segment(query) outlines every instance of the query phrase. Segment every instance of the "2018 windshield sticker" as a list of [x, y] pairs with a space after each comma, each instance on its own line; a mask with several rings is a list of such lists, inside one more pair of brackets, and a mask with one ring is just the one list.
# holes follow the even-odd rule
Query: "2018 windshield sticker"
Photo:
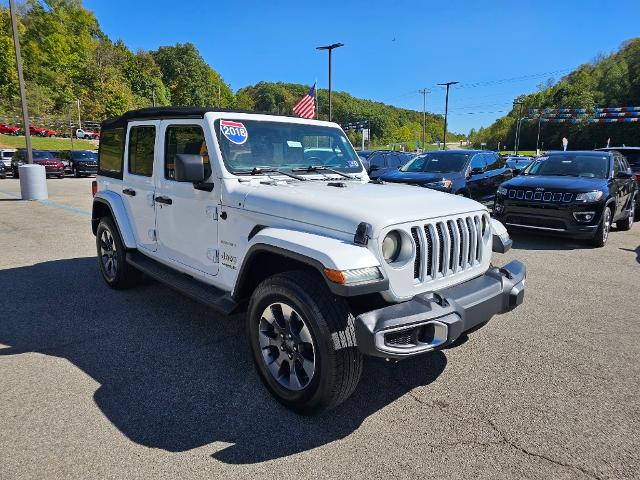
[[239, 145], [243, 144], [247, 141], [248, 137], [248, 132], [243, 123], [234, 121], [224, 120], [220, 120], [220, 129], [223, 135], [230, 141], [235, 144]]

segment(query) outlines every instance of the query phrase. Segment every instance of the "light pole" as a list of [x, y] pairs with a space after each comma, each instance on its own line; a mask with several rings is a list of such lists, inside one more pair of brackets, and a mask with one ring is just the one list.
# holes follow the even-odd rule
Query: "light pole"
[[440, 83], [437, 85], [442, 86], [446, 86], [446, 90], [445, 111], [444, 126], [443, 141], [444, 145], [443, 149], [446, 150], [447, 146], [446, 141], [447, 123], [448, 113], [448, 101], [449, 89], [451, 85], [454, 85], [460, 83], [457, 81], [449, 81], [451, 82]]
[[540, 151], [539, 147], [540, 139], [541, 118], [541, 116], [540, 115], [538, 118], [538, 128], [536, 146], [536, 155], [539, 155]]
[[328, 50], [328, 86], [329, 108], [329, 121], [333, 120], [332, 119], [332, 53], [333, 49], [339, 48], [345, 45], [341, 43], [336, 43], [324, 46], [316, 47], [317, 50]]
[[523, 103], [524, 102], [514, 102], [514, 108], [517, 104], [518, 106], [518, 112], [517, 119], [518, 117], [516, 132], [515, 140], [514, 144], [515, 148], [515, 154], [517, 157], [518, 153], [520, 132], [521, 116], [521, 110]]
[[423, 96], [423, 118], [422, 141], [422, 151], [424, 152], [426, 149], [426, 114], [426, 94], [431, 92], [425, 88], [426, 89], [419, 90], [419, 91]]
[[9, 1], [14, 44], [19, 85], [23, 118], [23, 124], [25, 132], [25, 136], [27, 152], [27, 163], [32, 165], [33, 161], [32, 149], [28, 111], [23, 74], [18, 30], [16, 20], [16, 12], [14, 0]]

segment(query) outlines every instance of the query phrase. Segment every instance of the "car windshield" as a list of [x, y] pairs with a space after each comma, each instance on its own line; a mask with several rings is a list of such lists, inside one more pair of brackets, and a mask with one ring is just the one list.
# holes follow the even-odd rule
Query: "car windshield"
[[362, 172], [362, 166], [359, 158], [341, 129], [318, 125], [254, 120], [217, 120], [214, 125], [225, 164], [229, 171], [239, 174], [266, 172], [270, 169], [295, 170], [313, 167], [332, 169], [347, 173], [355, 173]]
[[417, 156], [400, 168], [401, 172], [419, 172], [442, 173], [459, 172], [463, 170], [472, 155], [467, 153], [447, 152], [439, 152], [435, 153], [428, 153]]
[[72, 152], [72, 156], [73, 160], [96, 160], [97, 162], [97, 154], [96, 152], [88, 151], [74, 151], [76, 152]]
[[53, 154], [51, 152], [47, 151], [41, 151], [35, 150], [32, 152], [34, 160], [35, 159], [50, 159], [54, 158]]
[[526, 173], [530, 175], [561, 176], [565, 176], [595, 178], [607, 178], [609, 171], [609, 155], [580, 155], [564, 154], [562, 155], [553, 155], [546, 157], [542, 157], [527, 169]]

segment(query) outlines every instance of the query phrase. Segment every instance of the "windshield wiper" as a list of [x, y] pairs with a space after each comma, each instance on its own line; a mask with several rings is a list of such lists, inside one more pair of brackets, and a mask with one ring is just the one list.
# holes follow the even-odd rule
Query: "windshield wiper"
[[257, 166], [250, 170], [242, 170], [234, 172], [240, 174], [259, 175], [269, 173], [275, 173], [279, 174], [302, 181], [306, 181], [307, 179], [301, 176], [278, 169], [270, 167], [261, 167]]
[[292, 171], [303, 171], [309, 173], [320, 171], [328, 171], [349, 179], [359, 179], [359, 177], [354, 177], [350, 175], [328, 167], [324, 166], [310, 165], [311, 166], [292, 169]]

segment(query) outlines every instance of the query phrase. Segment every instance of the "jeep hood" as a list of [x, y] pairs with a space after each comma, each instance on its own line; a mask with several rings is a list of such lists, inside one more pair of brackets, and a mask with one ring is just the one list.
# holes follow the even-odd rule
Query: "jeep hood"
[[344, 187], [330, 186], [327, 181], [312, 180], [304, 182], [295, 182], [274, 184], [242, 185], [236, 193], [245, 197], [234, 204], [242, 203], [245, 209], [262, 214], [275, 216], [353, 234], [359, 223], [364, 222], [371, 224], [373, 228], [372, 236], [377, 237], [382, 228], [392, 225], [475, 211], [486, 210], [481, 204], [469, 199], [421, 187], [398, 184], [384, 184], [362, 183], [354, 181], [334, 181]]
[[503, 187], [510, 188], [515, 188], [519, 187], [526, 188], [538, 188], [542, 190], [560, 190], [570, 192], [580, 192], [589, 191], [606, 188], [607, 179], [598, 178], [574, 177], [554, 176], [522, 175], [513, 178], [502, 184]]

